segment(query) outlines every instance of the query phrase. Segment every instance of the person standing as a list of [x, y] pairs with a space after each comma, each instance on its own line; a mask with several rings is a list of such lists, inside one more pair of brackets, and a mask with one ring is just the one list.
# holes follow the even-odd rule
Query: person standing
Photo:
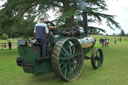
[[10, 40], [9, 39], [8, 45], [10, 51], [12, 47], [12, 44]]
[[109, 37], [107, 40], [107, 46], [109, 46]]
[[40, 17], [39, 21], [40, 22], [36, 24], [35, 27], [34, 31], [37, 41], [41, 44], [41, 48], [42, 52], [41, 53], [41, 57], [47, 58], [46, 53], [47, 37], [49, 32], [47, 25], [47, 24], [44, 23], [45, 20], [44, 17]]
[[114, 41], [115, 45], [117, 41], [115, 37]]
[[105, 41], [106, 40], [102, 38], [101, 40], [102, 44], [102, 47], [104, 47]]
[[105, 42], [105, 47], [108, 47], [109, 41], [107, 38]]
[[122, 39], [120, 36], [120, 41], [121, 43]]
[[99, 41], [100, 44], [102, 44], [102, 38], [100, 38]]

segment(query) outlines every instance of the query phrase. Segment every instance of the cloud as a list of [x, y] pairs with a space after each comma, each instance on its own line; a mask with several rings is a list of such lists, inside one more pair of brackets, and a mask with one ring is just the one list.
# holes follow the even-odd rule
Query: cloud
[[[104, 13], [106, 13], [114, 15], [116, 15], [116, 16], [115, 20], [120, 23], [120, 24], [122, 28], [125, 32], [126, 33], [128, 33], [128, 4], [127, 0], [107, 0], [108, 9], [109, 10]], [[117, 33], [115, 34], [120, 33], [120, 30], [118, 30], [114, 31], [110, 29], [107, 27], [106, 26], [108, 34]]]
[[7, 0], [0, 0], [0, 6], [4, 4]]

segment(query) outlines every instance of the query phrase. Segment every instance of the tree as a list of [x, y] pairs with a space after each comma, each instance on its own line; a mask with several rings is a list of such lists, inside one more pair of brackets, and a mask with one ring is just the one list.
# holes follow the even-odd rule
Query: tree
[[128, 34], [125, 35], [128, 36]]
[[[114, 20], [114, 17], [116, 16], [105, 14], [102, 12], [108, 9], [105, 7], [107, 6], [105, 0], [12, 0], [8, 0], [2, 7], [4, 9], [0, 10], [0, 28], [4, 29], [3, 32], [8, 33], [8, 29], [9, 30], [12, 30], [16, 32], [19, 30], [17, 29], [22, 29], [26, 27], [29, 27], [30, 23], [29, 23], [26, 25], [21, 26], [21, 25], [27, 23], [25, 22], [29, 22], [34, 23], [34, 20], [39, 17], [36, 16], [40, 16], [45, 15], [43, 16], [48, 17], [47, 11], [51, 10], [51, 9], [55, 11], [58, 18], [54, 20], [57, 24], [57, 26], [61, 27], [62, 28], [70, 28], [68, 29], [74, 28], [75, 24], [82, 26], [82, 10], [86, 8], [86, 10], [88, 14], [88, 22], [91, 23], [97, 23], [102, 24], [102, 21], [103, 19], [106, 20], [107, 25], [111, 28], [114, 29], [112, 25], [114, 25], [118, 28], [120, 28], [119, 23]], [[81, 7], [83, 3], [80, 2], [84, 2], [85, 4], [85, 1], [86, 1], [86, 7]], [[97, 29], [99, 27], [92, 27], [92, 26], [88, 28], [93, 28]], [[26, 29], [23, 30], [26, 31]], [[22, 30], [21, 33], [23, 33]], [[34, 28], [33, 26], [32, 28]], [[6, 29], [7, 31], [5, 31]], [[102, 31], [104, 31], [103, 29]], [[58, 16], [59, 15], [61, 16]]]
[[125, 36], [125, 34], [124, 30], [121, 30], [120, 36]]
[[102, 35], [101, 32], [105, 32], [106, 31], [102, 29], [97, 27], [92, 27], [90, 25], [89, 30], [89, 32], [88, 30], [89, 34], [94, 35]]
[[0, 38], [4, 40], [8, 39], [8, 35], [6, 34], [2, 34], [0, 37]]

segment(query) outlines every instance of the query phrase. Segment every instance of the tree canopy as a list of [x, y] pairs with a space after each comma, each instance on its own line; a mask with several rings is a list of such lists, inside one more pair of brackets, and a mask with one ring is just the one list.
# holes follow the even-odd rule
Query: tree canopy
[[[87, 11], [88, 15], [88, 23], [95, 23], [102, 24], [102, 21], [105, 20], [106, 24], [112, 29], [114, 29], [114, 26], [120, 29], [120, 27], [119, 23], [114, 20], [115, 17], [116, 16], [103, 13], [103, 12], [107, 10], [106, 0], [7, 0], [7, 1], [2, 7], [1, 5], [0, 16], [0, 31], [11, 35], [16, 33], [19, 35], [28, 35], [28, 33], [31, 37], [33, 32], [35, 22], [35, 18], [36, 19], [40, 16], [42, 16], [49, 17], [48, 13], [47, 15], [47, 11], [52, 10], [55, 12], [56, 12], [56, 16], [59, 16], [53, 21], [55, 21], [57, 26], [61, 28], [74, 28], [72, 27], [76, 25], [75, 24], [82, 26], [82, 11], [83, 9]], [[90, 26], [87, 28], [93, 29], [97, 29], [97, 28], [102, 31], [105, 32], [105, 30], [97, 27]], [[83, 5], [84, 2], [85, 5]], [[82, 1], [83, 3], [81, 3]], [[86, 8], [85, 6], [86, 4]]]
[[121, 36], [125, 36], [125, 34], [124, 30], [121, 30], [120, 35]]

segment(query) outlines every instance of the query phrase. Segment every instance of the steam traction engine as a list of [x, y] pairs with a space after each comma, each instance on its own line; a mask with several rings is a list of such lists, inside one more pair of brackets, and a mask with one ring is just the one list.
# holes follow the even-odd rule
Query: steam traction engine
[[20, 40], [18, 43], [18, 48], [19, 56], [17, 59], [17, 65], [22, 67], [24, 71], [24, 72], [33, 74], [38, 75], [44, 74], [48, 73], [53, 72], [62, 79], [67, 81], [71, 81], [76, 79], [80, 74], [82, 70], [84, 61], [85, 59], [87, 60], [91, 59], [91, 63], [94, 69], [97, 69], [101, 67], [103, 62], [103, 54], [101, 49], [97, 48], [95, 48], [91, 55], [91, 57], [87, 56], [88, 52], [93, 48], [95, 44], [95, 40], [91, 37], [88, 37], [87, 30], [87, 18], [86, 13], [83, 12], [84, 29], [83, 27], [78, 27], [76, 30], [68, 32], [62, 31], [64, 32], [57, 32], [57, 30], [56, 29], [52, 29], [53, 35], [50, 35], [48, 44], [47, 49], [47, 56], [49, 56], [49, 59], [45, 59], [40, 57], [41, 56], [41, 52], [40, 43], [32, 43], [32, 46], [28, 46], [24, 40]]

